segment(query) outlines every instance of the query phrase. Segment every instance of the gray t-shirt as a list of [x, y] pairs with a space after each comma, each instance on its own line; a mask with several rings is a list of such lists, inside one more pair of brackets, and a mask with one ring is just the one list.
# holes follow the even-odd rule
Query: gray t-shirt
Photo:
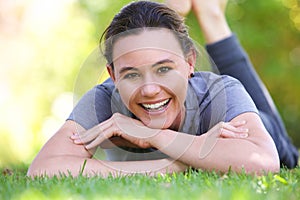
[[[179, 131], [185, 133], [195, 135], [200, 135], [207, 132], [211, 128], [219, 122], [223, 121], [227, 122], [239, 115], [246, 112], [253, 112], [258, 113], [256, 106], [247, 92], [239, 81], [229, 76], [222, 76], [209, 72], [197, 72], [194, 77], [189, 80], [187, 95], [185, 102], [185, 106], [186, 110], [185, 117], [183, 124]], [[89, 129], [98, 124], [110, 118], [112, 114], [117, 112], [131, 117], [136, 118], [126, 107], [122, 102], [119, 93], [115, 89], [114, 84], [110, 78], [103, 83], [96, 86], [84, 95], [74, 108], [68, 119], [73, 120], [78, 123], [86, 129]], [[122, 148], [116, 147], [112, 149], [105, 150], [108, 160], [118, 161], [158, 159], [168, 157], [156, 149], [148, 149]]]

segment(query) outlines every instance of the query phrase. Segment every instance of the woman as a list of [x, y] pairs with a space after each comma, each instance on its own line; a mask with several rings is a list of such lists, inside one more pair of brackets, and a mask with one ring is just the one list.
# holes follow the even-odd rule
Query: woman
[[[153, 175], [160, 173], [180, 172], [190, 168], [227, 172], [229, 168], [234, 171], [260, 174], [266, 171], [277, 172], [281, 164], [291, 167], [295, 167], [297, 160], [297, 151], [290, 143], [277, 111], [253, 69], [248, 59], [228, 27], [224, 14], [224, 1], [219, 0], [211, 2], [196, 0], [192, 0], [191, 4], [208, 43], [207, 50], [221, 73], [233, 76], [239, 80], [206, 72], [194, 72], [196, 57], [195, 47], [189, 38], [186, 28], [180, 16], [164, 5], [152, 2], [141, 1], [130, 4], [122, 9], [120, 13], [116, 15], [105, 33], [105, 56], [107, 60], [107, 68], [111, 78], [87, 93], [74, 109], [69, 118], [56, 134], [46, 143], [29, 168], [28, 175], [57, 175], [63, 173], [70, 173], [75, 176], [81, 172], [86, 175], [122, 175], [139, 173]], [[93, 155], [99, 145], [105, 149], [109, 160], [96, 160]]]

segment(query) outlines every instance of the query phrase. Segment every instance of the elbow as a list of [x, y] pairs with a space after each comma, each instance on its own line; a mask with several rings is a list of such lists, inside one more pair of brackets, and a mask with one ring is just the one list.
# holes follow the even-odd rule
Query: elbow
[[[34, 166], [34, 162], [29, 168], [26, 175], [29, 177], [33, 178], [38, 177], [46, 176], [47, 174], [45, 169], [43, 170], [42, 169], [42, 168], [35, 165]], [[43, 172], [41, 171], [45, 171]]]
[[246, 170], [247, 171], [254, 174], [261, 175], [269, 172], [274, 173], [278, 173], [280, 170], [280, 165], [279, 158], [277, 154], [273, 155], [260, 155], [256, 153], [251, 156], [249, 164]]
[[269, 161], [257, 164], [256, 169], [255, 171], [257, 175], [263, 175], [263, 174], [271, 172], [272, 173], [278, 173], [280, 170], [280, 165], [278, 161], [278, 163], [274, 161], [270, 161], [269, 159]]
[[265, 172], [269, 172], [276, 173], [280, 172], [280, 163], [279, 158], [278, 156], [274, 157], [276, 156], [269, 158], [270, 159], [265, 159], [265, 161], [263, 165], [262, 164], [262, 168], [263, 168]]
[[55, 175], [60, 175], [53, 172], [55, 172], [55, 168], [53, 168], [53, 166], [51, 162], [48, 161], [50, 160], [45, 160], [41, 159], [43, 160], [34, 160], [28, 169], [26, 176], [33, 178], [38, 177], [53, 177]]
[[32, 178], [41, 176], [41, 173], [39, 173], [39, 170], [34, 168], [35, 167], [30, 167], [28, 170], [26, 176], [27, 174], [27, 176]]

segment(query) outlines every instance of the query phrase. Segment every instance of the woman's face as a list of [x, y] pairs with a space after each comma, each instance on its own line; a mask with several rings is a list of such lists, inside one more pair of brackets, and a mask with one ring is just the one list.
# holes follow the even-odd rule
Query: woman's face
[[119, 91], [122, 100], [129, 110], [147, 126], [153, 128], [169, 128], [178, 129], [184, 117], [184, 102], [186, 97], [189, 74], [193, 72], [193, 64], [185, 58], [179, 43], [175, 37], [171, 32], [164, 29], [146, 30], [138, 34], [131, 35], [118, 39], [113, 48], [114, 68], [114, 72], [110, 73]]

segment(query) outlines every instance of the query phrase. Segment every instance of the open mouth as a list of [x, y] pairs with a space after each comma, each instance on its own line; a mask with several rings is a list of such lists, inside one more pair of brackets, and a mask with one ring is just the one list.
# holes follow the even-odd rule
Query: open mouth
[[145, 110], [150, 111], [158, 111], [163, 110], [166, 106], [167, 108], [167, 106], [171, 99], [166, 99], [166, 100], [153, 104], [140, 104]]

